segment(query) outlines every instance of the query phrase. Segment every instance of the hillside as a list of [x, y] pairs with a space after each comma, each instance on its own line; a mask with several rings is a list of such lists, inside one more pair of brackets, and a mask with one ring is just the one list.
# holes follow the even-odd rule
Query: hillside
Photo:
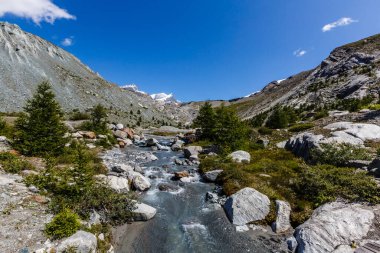
[[[218, 106], [223, 102], [227, 105], [235, 107], [240, 115], [243, 119], [248, 119], [256, 115], [261, 112], [269, 110], [276, 105], [290, 105], [296, 108], [307, 105], [312, 105], [321, 106], [330, 104], [343, 99], [362, 98], [370, 94], [377, 99], [380, 87], [380, 34], [362, 40], [339, 47], [332, 51], [330, 55], [316, 68], [294, 75], [280, 82], [275, 81], [268, 84], [260, 91], [248, 97], [234, 99], [227, 101], [211, 101], [214, 106]], [[197, 109], [203, 102], [193, 102], [187, 105]]]
[[111, 119], [124, 121], [124, 123], [133, 125], [137, 123], [141, 116], [141, 125], [158, 124], [162, 122], [175, 124], [179, 122], [185, 123], [189, 121], [189, 116], [176, 105], [158, 103], [149, 96], [128, 90], [122, 89], [118, 86], [105, 80], [98, 74], [93, 71], [74, 56], [61, 48], [35, 35], [25, 32], [16, 25], [0, 22], [0, 90], [0, 112], [17, 112], [22, 110], [26, 100], [30, 98], [40, 82], [44, 80], [50, 81], [59, 102], [65, 111], [69, 112], [75, 109], [85, 111], [100, 103], [111, 109]]

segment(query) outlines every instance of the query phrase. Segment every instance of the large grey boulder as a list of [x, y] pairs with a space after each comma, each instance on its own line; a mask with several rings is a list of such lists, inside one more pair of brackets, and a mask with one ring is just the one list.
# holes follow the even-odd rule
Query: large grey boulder
[[215, 182], [217, 178], [223, 171], [224, 170], [214, 170], [206, 172], [202, 175], [205, 180], [211, 182]]
[[357, 138], [361, 139], [362, 141], [375, 140], [380, 140], [380, 126], [373, 124], [358, 123], [346, 122], [335, 122], [324, 127], [325, 129], [334, 130], [332, 131], [338, 130], [343, 131], [348, 134]]
[[307, 133], [302, 133], [294, 136], [292, 137], [286, 142], [285, 147], [288, 150], [292, 151], [294, 154], [303, 158], [306, 160], [310, 159], [311, 155], [311, 150], [316, 149], [321, 149], [319, 143], [324, 137], [322, 136], [324, 135], [314, 135], [316, 134], [305, 132]]
[[146, 221], [152, 219], [156, 214], [157, 210], [154, 208], [146, 204], [142, 203], [136, 203], [136, 209], [135, 209], [132, 211], [133, 215], [135, 221]]
[[144, 191], [148, 190], [151, 186], [151, 184], [149, 180], [144, 176], [137, 172], [133, 172], [137, 174], [135, 174], [132, 181], [133, 185], [136, 189], [140, 191]]
[[357, 242], [366, 237], [371, 227], [375, 221], [375, 215], [373, 209], [359, 204], [349, 204], [338, 202], [332, 202], [324, 205], [316, 209], [308, 220], [303, 224], [296, 228], [295, 236], [298, 243], [297, 253], [314, 253], [331, 252], [340, 245], [350, 245], [352, 241]]
[[203, 148], [200, 146], [187, 146], [189, 147], [185, 147], [183, 151], [184, 151], [184, 153], [185, 157], [189, 159], [191, 157], [198, 156], [201, 151], [202, 153]]
[[272, 226], [275, 233], [282, 233], [287, 231], [291, 229], [292, 228], [290, 222], [290, 216], [291, 208], [289, 203], [285, 201], [277, 200], [276, 201], [276, 220], [273, 224]]
[[242, 189], [229, 197], [224, 205], [224, 209], [228, 217], [233, 224], [241, 226], [246, 224], [250, 222], [262, 220], [267, 216], [270, 210], [270, 202], [269, 198], [265, 195], [252, 188], [247, 187], [247, 188]]
[[228, 158], [229, 157], [235, 162], [240, 163], [245, 162], [249, 163], [251, 158], [250, 154], [249, 153], [245, 151], [239, 150], [240, 151], [236, 151], [230, 154], [229, 154]]
[[110, 175], [106, 177], [106, 183], [107, 183], [109, 187], [118, 192], [123, 193], [127, 192], [130, 190], [129, 183], [128, 179], [122, 177], [112, 176], [114, 175]]
[[62, 253], [66, 252], [71, 249], [75, 249], [75, 252], [80, 253], [95, 253], [97, 248], [97, 239], [95, 235], [91, 233], [80, 230], [75, 233], [75, 234], [64, 240], [60, 243], [57, 249], [57, 253]]

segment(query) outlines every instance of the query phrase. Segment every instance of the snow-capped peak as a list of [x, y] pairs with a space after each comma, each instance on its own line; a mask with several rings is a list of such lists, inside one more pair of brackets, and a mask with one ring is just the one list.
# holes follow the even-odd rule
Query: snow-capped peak
[[137, 85], [135, 84], [127, 84], [129, 85], [121, 86], [122, 90], [123, 89], [131, 91], [142, 94], [146, 95], [148, 93], [139, 90]]
[[277, 80], [277, 84], [279, 84], [285, 80], [287, 79], [279, 79], [281, 80]]
[[254, 92], [243, 97], [246, 97], [244, 98], [250, 97], [258, 93], [260, 93], [260, 91], [255, 91], [257, 92]]
[[174, 97], [172, 93], [168, 94], [164, 93], [156, 93], [158, 94], [154, 94], [150, 95], [152, 99], [159, 102], [170, 103], [174, 102], [174, 103], [178, 102]]

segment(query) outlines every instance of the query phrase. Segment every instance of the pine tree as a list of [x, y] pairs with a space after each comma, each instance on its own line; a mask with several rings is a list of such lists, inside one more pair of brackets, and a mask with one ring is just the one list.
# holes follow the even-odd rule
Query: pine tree
[[241, 148], [248, 136], [248, 126], [243, 122], [239, 118], [236, 113], [232, 108], [226, 107], [222, 104], [220, 107], [216, 108], [215, 113], [216, 117], [216, 121], [214, 133], [215, 143], [225, 152], [233, 151]]
[[52, 155], [58, 155], [63, 149], [66, 142], [64, 135], [67, 129], [66, 128], [62, 121], [63, 114], [59, 105], [55, 100], [55, 96], [51, 89], [49, 82], [43, 82], [38, 86], [36, 94], [34, 95], [32, 99], [28, 100], [24, 109], [25, 113], [22, 114], [16, 122], [15, 127], [16, 131], [15, 142], [15, 147], [22, 153], [26, 155], [37, 155], [41, 156]]
[[266, 123], [266, 126], [273, 129], [279, 129], [287, 127], [289, 123], [289, 120], [285, 112], [281, 107], [276, 107], [268, 119]]
[[91, 117], [92, 131], [93, 129], [96, 133], [103, 134], [107, 133], [107, 111], [105, 107], [100, 104], [99, 104], [93, 108], [91, 112]]
[[197, 117], [194, 121], [194, 127], [197, 127], [201, 129], [201, 138], [204, 139], [210, 140], [214, 140], [215, 135], [214, 133], [216, 121], [215, 111], [214, 110], [209, 102], [206, 102], [200, 109]]

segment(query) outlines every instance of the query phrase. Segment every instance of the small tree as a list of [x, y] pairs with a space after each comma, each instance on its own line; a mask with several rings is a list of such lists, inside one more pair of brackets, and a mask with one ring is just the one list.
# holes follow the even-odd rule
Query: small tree
[[276, 107], [268, 119], [266, 123], [266, 126], [273, 129], [279, 129], [287, 127], [289, 123], [289, 121], [285, 111], [280, 107]]
[[214, 135], [216, 121], [216, 117], [215, 112], [210, 103], [206, 102], [200, 109], [197, 117], [194, 121], [193, 124], [195, 127], [199, 127], [201, 130], [201, 138], [209, 140], [214, 140], [215, 134]]
[[216, 121], [215, 126], [215, 130], [214, 135], [215, 143], [219, 146], [226, 152], [238, 149], [242, 147], [244, 143], [248, 136], [249, 130], [246, 124], [240, 120], [236, 113], [232, 108], [226, 107], [222, 104], [220, 107], [216, 108], [215, 113]]
[[92, 128], [95, 132], [100, 133], [106, 133], [107, 131], [107, 109], [103, 106], [100, 104], [98, 104], [92, 109], [91, 114], [91, 120]]
[[63, 114], [59, 105], [55, 100], [55, 96], [51, 89], [49, 82], [44, 82], [39, 85], [35, 94], [32, 99], [28, 100], [24, 109], [25, 113], [20, 116], [16, 122], [15, 127], [16, 131], [15, 142], [15, 147], [22, 153], [26, 155], [38, 155], [42, 156], [51, 155], [56, 155], [60, 154], [64, 147], [66, 142], [64, 135], [67, 129], [66, 128], [62, 121], [63, 117]]

